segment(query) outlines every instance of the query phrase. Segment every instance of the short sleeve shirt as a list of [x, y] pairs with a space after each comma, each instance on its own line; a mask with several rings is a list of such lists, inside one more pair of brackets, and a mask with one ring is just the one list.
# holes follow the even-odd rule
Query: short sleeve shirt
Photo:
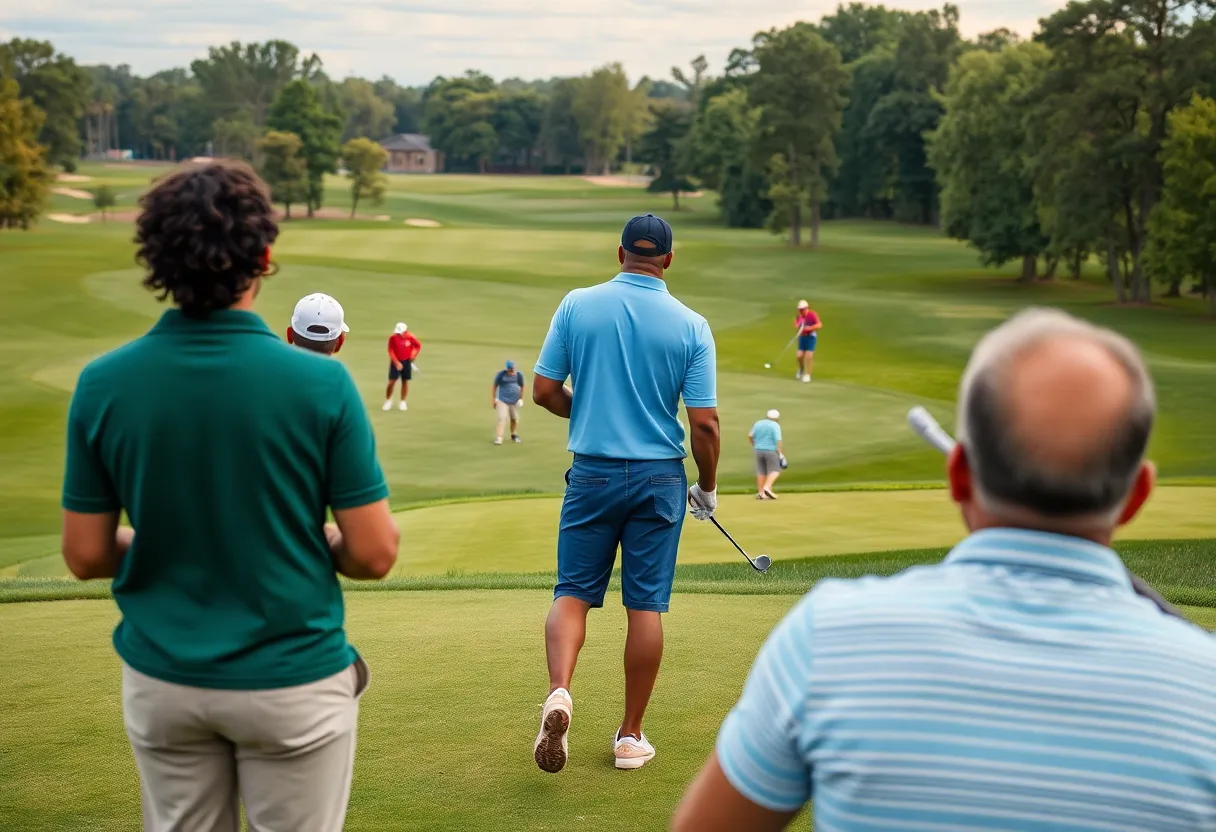
[[716, 346], [707, 321], [671, 295], [663, 279], [623, 272], [610, 282], [570, 292], [557, 308], [535, 369], [536, 374], [559, 381], [571, 379], [573, 392], [568, 449], [574, 453], [613, 459], [641, 460], [684, 459], [684, 430], [678, 418], [679, 401], [692, 408], [716, 407]]
[[767, 419], [756, 422], [750, 433], [756, 450], [765, 451], [777, 451], [779, 442], [783, 439], [780, 426], [777, 422]]
[[122, 617], [113, 636], [116, 651], [132, 668], [163, 681], [206, 688], [261, 689], [306, 684], [348, 667], [357, 657], [345, 634], [343, 597], [323, 531], [328, 509], [353, 508], [382, 500], [388, 495], [365, 406], [347, 369], [337, 360], [283, 344], [254, 313], [226, 310], [196, 320], [170, 309], [148, 334], [90, 363], [80, 375], [69, 412], [63, 506], [81, 514], [126, 511], [136, 536], [112, 585]]
[[509, 405], [517, 404], [521, 399], [524, 380], [523, 374], [518, 371], [510, 371], [502, 370], [495, 376], [494, 385], [496, 392], [497, 399], [503, 403]]

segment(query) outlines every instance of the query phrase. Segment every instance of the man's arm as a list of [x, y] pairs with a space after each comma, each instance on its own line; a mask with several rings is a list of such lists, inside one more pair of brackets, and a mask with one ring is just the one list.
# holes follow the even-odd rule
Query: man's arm
[[496, 407], [498, 399], [498, 386], [499, 388], [497, 377], [492, 384], [491, 392], [492, 398], [492, 407]]
[[715, 752], [686, 792], [675, 813], [670, 828], [674, 832], [732, 832], [743, 829], [758, 832], [778, 832], [785, 829], [796, 815], [797, 811], [776, 811], [757, 805], [742, 795], [725, 776]]
[[392, 366], [398, 371], [402, 369], [402, 362], [398, 359], [394, 350], [392, 341], [390, 340], [388, 344], [388, 353]]
[[122, 560], [127, 553], [134, 538], [134, 529], [119, 525], [119, 512], [93, 514], [64, 510], [61, 550], [66, 564], [72, 575], [82, 580], [115, 577]]
[[549, 378], [540, 374], [536, 374], [533, 386], [533, 401], [553, 414], [566, 419], [570, 418], [572, 403], [572, 390], [564, 385], [562, 381]]
[[690, 439], [693, 456], [698, 468], [698, 484], [703, 492], [709, 493], [716, 490], [716, 475], [720, 451], [720, 428], [717, 407], [686, 407], [690, 430]]
[[325, 531], [328, 544], [333, 557], [336, 570], [347, 577], [359, 580], [375, 580], [385, 577], [396, 562], [400, 538], [399, 529], [391, 514], [387, 500], [381, 500], [371, 504], [354, 508], [333, 510], [336, 524], [326, 524]]

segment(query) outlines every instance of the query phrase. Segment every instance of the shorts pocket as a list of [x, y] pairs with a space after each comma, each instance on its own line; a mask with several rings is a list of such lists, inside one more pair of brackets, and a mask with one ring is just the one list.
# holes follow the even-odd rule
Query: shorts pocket
[[683, 480], [677, 477], [673, 482], [656, 483], [656, 479], [669, 479], [667, 478], [652, 478], [651, 483], [656, 486], [653, 497], [655, 513], [669, 523], [674, 523], [680, 519], [683, 513], [686, 496]]
[[565, 475], [565, 480], [568, 486], [574, 486], [588, 488], [592, 488], [607, 487], [609, 480], [605, 477], [587, 477], [574, 475], [569, 469]]

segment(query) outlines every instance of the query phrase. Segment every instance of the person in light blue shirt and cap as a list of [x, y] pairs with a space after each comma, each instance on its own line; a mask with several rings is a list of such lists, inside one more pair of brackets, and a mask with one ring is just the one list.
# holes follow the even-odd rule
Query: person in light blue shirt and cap
[[[663, 644], [661, 616], [668, 609], [686, 500], [699, 520], [709, 519], [716, 507], [716, 473], [719, 451], [714, 342], [706, 320], [670, 295], [664, 277], [674, 258], [671, 226], [649, 214], [632, 218], [625, 227], [617, 254], [623, 269], [612, 281], [570, 292], [557, 309], [535, 369], [533, 401], [560, 417], [570, 419], [569, 446], [575, 457], [567, 475], [558, 538], [558, 582], [545, 629], [550, 688], [533, 754], [540, 769], [557, 773], [565, 764], [568, 752], [567, 733], [572, 716], [571, 679], [585, 636], [588, 609], [602, 606], [619, 546], [623, 600], [629, 620], [625, 651], [625, 710], [613, 743], [616, 768], [638, 769], [655, 756], [655, 749], [642, 732], [642, 720], [658, 674]], [[686, 411], [699, 481], [686, 491], [684, 431], [677, 414], [682, 398]]]
[[782, 431], [779, 423], [780, 413], [775, 409], [769, 409], [765, 419], [756, 422], [749, 433], [749, 440], [754, 449], [756, 460], [757, 488], [757, 500], [776, 500], [777, 496], [773, 493], [772, 488], [785, 466], [783, 451]]

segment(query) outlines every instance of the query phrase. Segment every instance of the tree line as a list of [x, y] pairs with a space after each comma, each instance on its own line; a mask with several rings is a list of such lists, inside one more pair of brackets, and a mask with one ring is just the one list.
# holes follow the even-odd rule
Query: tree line
[[1101, 259], [1120, 300], [1147, 302], [1155, 278], [1172, 294], [1198, 287], [1216, 302], [1213, 134], [1216, 130], [1216, 28], [1212, 0], [1077, 0], [1045, 19], [1028, 42], [1006, 29], [963, 38], [956, 6], [913, 13], [853, 2], [814, 22], [759, 32], [715, 73], [702, 56], [663, 79], [632, 79], [615, 63], [577, 77], [497, 81], [478, 71], [435, 79], [424, 87], [402, 87], [390, 78], [331, 80], [317, 57], [283, 41], [217, 46], [189, 66], [139, 78], [124, 66], [80, 67], [49, 44], [18, 39], [0, 47], [0, 112], [16, 126], [1, 139], [4, 170], [34, 170], [38, 158], [71, 170], [77, 159], [129, 148], [139, 158], [174, 159], [202, 154], [255, 159], [282, 203], [320, 206], [323, 177], [342, 163], [351, 174], [354, 199], [379, 198], [383, 158], [375, 141], [395, 133], [425, 132], [449, 171], [504, 171], [601, 174], [620, 169], [649, 171], [652, 191], [673, 195], [701, 189], [716, 191], [725, 225], [764, 228], [786, 235], [791, 245], [817, 244], [821, 218], [860, 217], [933, 225], [974, 246], [988, 265], [1021, 260], [1023, 280], [1055, 275], [1062, 265], [1074, 278], [1091, 259]]

